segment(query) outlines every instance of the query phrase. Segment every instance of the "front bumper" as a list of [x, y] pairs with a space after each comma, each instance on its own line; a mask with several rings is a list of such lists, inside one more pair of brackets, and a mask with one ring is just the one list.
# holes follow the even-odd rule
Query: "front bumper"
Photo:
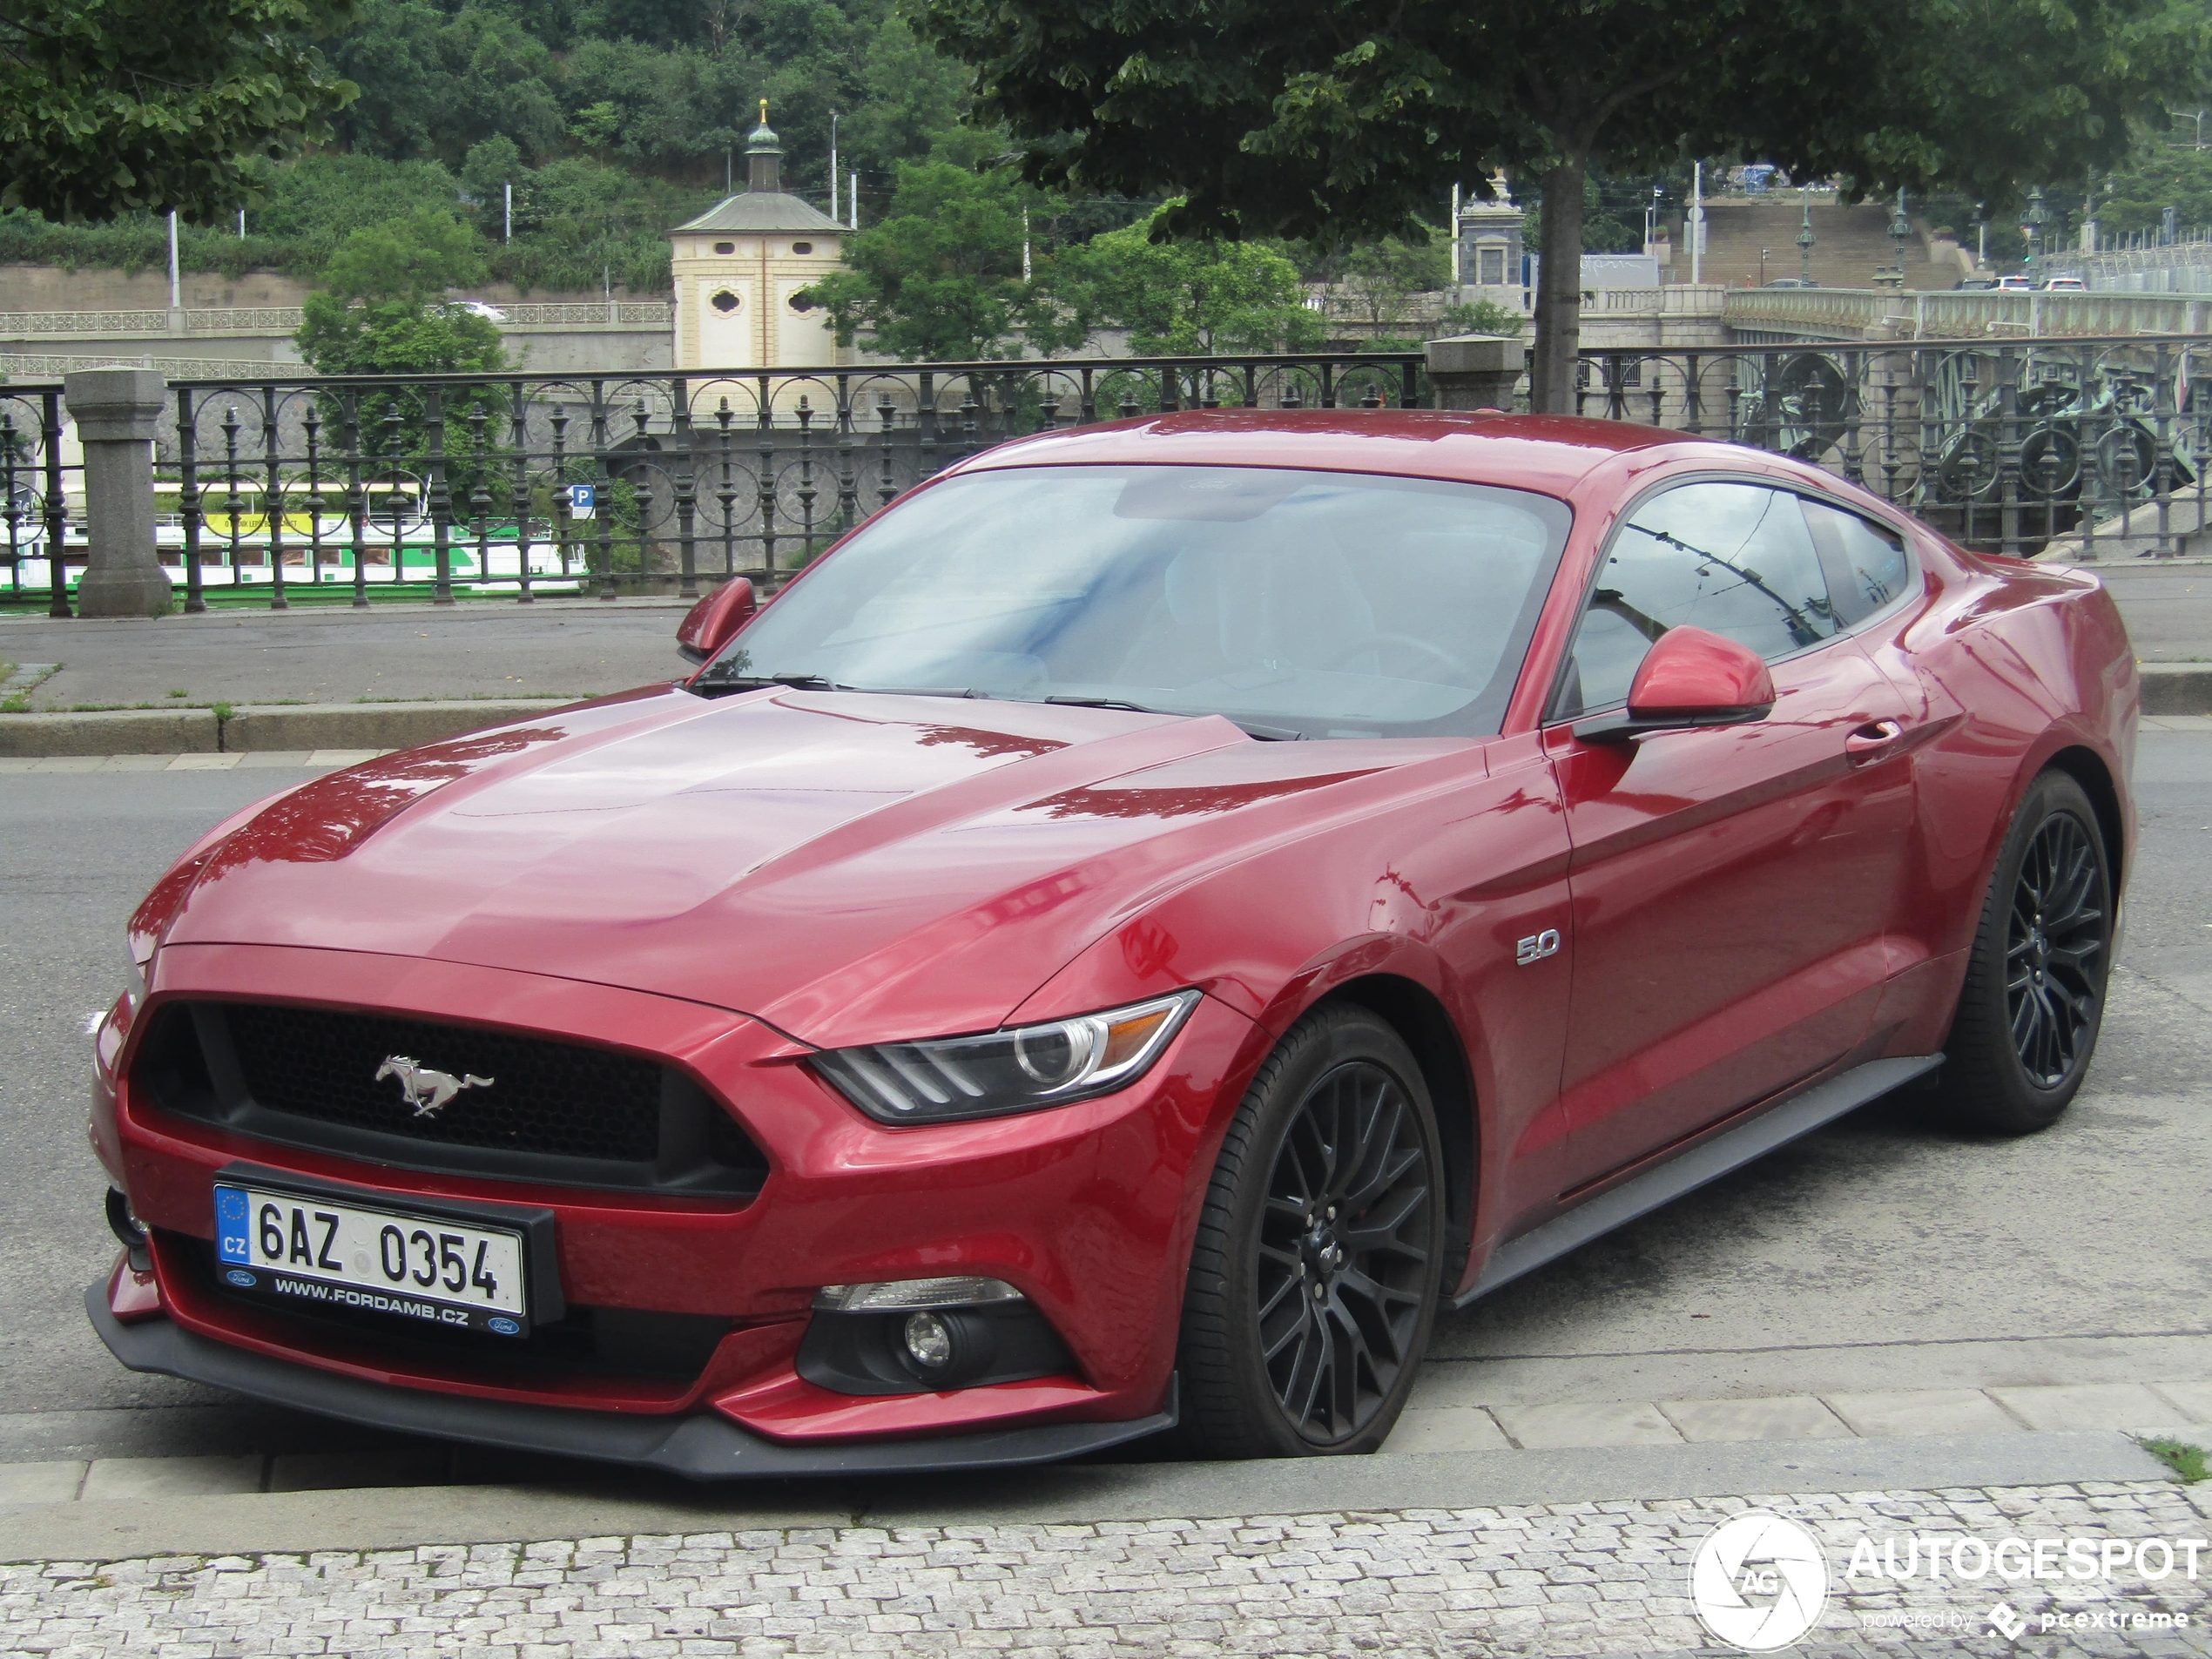
[[105, 1280], [95, 1282], [84, 1293], [88, 1316], [103, 1341], [127, 1368], [210, 1384], [253, 1399], [371, 1426], [500, 1448], [657, 1469], [695, 1480], [868, 1475], [1015, 1467], [1061, 1460], [1135, 1440], [1174, 1426], [1178, 1419], [1175, 1387], [1160, 1413], [1119, 1422], [1076, 1422], [983, 1431], [914, 1440], [783, 1443], [755, 1435], [713, 1413], [652, 1416], [501, 1401], [381, 1386], [268, 1357], [196, 1335], [165, 1318], [125, 1324], [111, 1312]]
[[[1048, 1460], [1151, 1433], [1174, 1421], [1171, 1374], [1191, 1235], [1224, 1117], [1256, 1056], [1257, 1027], [1208, 998], [1156, 1072], [1123, 1094], [1052, 1111], [931, 1129], [886, 1129], [868, 1122], [793, 1062], [804, 1049], [743, 1017], [611, 989], [448, 964], [266, 948], [170, 946], [158, 961], [154, 997], [136, 1020], [123, 1003], [103, 1029], [91, 1130], [95, 1148], [152, 1240], [142, 1315], [121, 1303], [94, 1312], [94, 1322], [121, 1361], [366, 1424], [699, 1474], [974, 1467]], [[752, 1202], [568, 1189], [419, 1170], [273, 1145], [159, 1109], [132, 1084], [132, 1042], [166, 996], [297, 998], [307, 988], [323, 1004], [452, 1020], [454, 1009], [485, 1010], [509, 1028], [642, 1051], [686, 1069], [741, 1116], [774, 1167]], [[532, 1369], [244, 1305], [206, 1280], [199, 1258], [212, 1234], [212, 1183], [242, 1163], [373, 1202], [528, 1206], [550, 1212], [558, 1257], [543, 1278], [564, 1305], [592, 1313], [724, 1322], [725, 1334], [703, 1371], [570, 1363]], [[796, 1353], [819, 1285], [966, 1274], [1012, 1282], [1065, 1344], [1072, 1363], [1058, 1374], [927, 1393], [839, 1393], [799, 1373]]]

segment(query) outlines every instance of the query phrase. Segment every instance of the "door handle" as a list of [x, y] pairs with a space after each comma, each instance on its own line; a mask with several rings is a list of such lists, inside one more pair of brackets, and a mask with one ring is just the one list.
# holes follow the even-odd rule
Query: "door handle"
[[1903, 724], [1894, 719], [1885, 718], [1861, 725], [1846, 737], [1844, 746], [1847, 761], [1853, 765], [1864, 765], [1879, 759], [1891, 752], [1904, 733]]

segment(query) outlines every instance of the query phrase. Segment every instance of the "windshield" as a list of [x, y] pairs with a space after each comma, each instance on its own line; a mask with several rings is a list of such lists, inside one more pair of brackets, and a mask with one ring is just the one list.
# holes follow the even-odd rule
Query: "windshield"
[[868, 691], [912, 691], [1225, 715], [1266, 738], [1494, 733], [1570, 524], [1564, 504], [1526, 492], [1467, 484], [1348, 474], [1245, 468], [1068, 466], [988, 470], [947, 480], [882, 514], [765, 611], [692, 684], [708, 694], [774, 680]]

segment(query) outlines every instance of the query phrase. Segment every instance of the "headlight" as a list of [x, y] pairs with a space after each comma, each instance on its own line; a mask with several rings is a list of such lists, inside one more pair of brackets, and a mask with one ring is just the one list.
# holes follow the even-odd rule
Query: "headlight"
[[810, 1057], [813, 1067], [863, 1112], [886, 1123], [939, 1123], [1035, 1110], [1108, 1094], [1136, 1080], [1161, 1054], [1195, 1007], [1202, 993], [1190, 989], [1101, 1013], [978, 1035], [825, 1051]]

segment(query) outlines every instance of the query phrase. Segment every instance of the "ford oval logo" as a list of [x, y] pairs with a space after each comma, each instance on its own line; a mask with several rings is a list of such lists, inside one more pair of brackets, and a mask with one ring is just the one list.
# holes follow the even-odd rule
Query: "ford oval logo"
[[245, 1270], [233, 1268], [226, 1271], [224, 1276], [227, 1283], [234, 1286], [244, 1288], [253, 1288], [258, 1283], [256, 1275]]
[[494, 1316], [487, 1320], [488, 1328], [495, 1333], [509, 1336], [520, 1335], [522, 1326], [515, 1319], [503, 1316]]

